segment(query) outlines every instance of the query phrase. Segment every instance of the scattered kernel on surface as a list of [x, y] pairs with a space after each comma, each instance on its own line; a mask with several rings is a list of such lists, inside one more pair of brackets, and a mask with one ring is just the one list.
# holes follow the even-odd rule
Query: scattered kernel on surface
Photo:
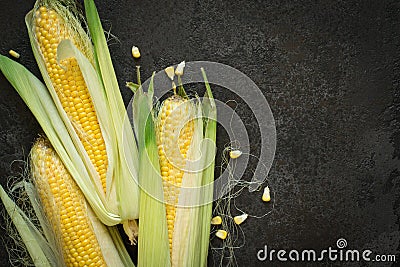
[[230, 154], [230, 158], [235, 159], [241, 156], [242, 154], [243, 153], [239, 150], [232, 150], [231, 152], [230, 150], [229, 156]]
[[223, 240], [226, 239], [226, 238], [228, 234], [225, 230], [219, 230], [216, 232], [216, 236], [221, 239]]
[[132, 46], [132, 56], [135, 58], [140, 58], [141, 55], [138, 47], [134, 46]]
[[178, 76], [182, 76], [184, 71], [185, 63], [185, 61], [181, 61], [183, 62], [179, 63], [175, 71], [175, 74]]
[[174, 75], [174, 67], [172, 66], [165, 68], [165, 71], [168, 77], [173, 81], [175, 73]]
[[263, 195], [262, 196], [262, 200], [265, 202], [269, 202], [271, 199], [270, 194], [270, 190], [268, 186], [267, 185], [264, 189]]
[[237, 216], [234, 217], [234, 222], [238, 225], [239, 225], [245, 221], [247, 219], [248, 215], [249, 214], [245, 214], [244, 212], [244, 214]]
[[20, 58], [20, 54], [13, 50], [10, 50], [9, 53], [12, 57], [17, 58], [17, 59]]
[[221, 216], [216, 216], [212, 218], [211, 223], [213, 225], [218, 225], [222, 224], [222, 220]]

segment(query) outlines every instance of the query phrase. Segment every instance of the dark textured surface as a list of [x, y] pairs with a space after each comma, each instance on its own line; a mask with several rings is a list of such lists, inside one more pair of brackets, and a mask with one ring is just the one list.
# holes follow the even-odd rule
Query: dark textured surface
[[[278, 143], [275, 160], [269, 176], [271, 187], [276, 194], [275, 210], [263, 219], [249, 219], [242, 228], [246, 236], [246, 246], [236, 250], [236, 259], [239, 266], [253, 266], [265, 264], [258, 261], [255, 253], [265, 245], [275, 249], [310, 249], [321, 250], [335, 245], [337, 238], [346, 238], [350, 249], [370, 249], [379, 254], [396, 254], [399, 262], [400, 170], [400, 64], [400, 3], [396, 1], [238, 1], [230, 3], [223, 1], [199, 1], [188, 3], [180, 1], [125, 1], [96, 1], [105, 27], [118, 37], [119, 42], [112, 41], [110, 48], [124, 98], [127, 104], [132, 94], [123, 87], [125, 81], [134, 79], [134, 63], [130, 55], [130, 48], [134, 44], [140, 47], [142, 52], [142, 76], [147, 79], [153, 71], [181, 61], [208, 60], [227, 64], [244, 72], [261, 88], [270, 105], [276, 121]], [[17, 94], [0, 73], [0, 176], [4, 185], [7, 176], [18, 174], [23, 164], [17, 161], [26, 159], [31, 145], [40, 132], [40, 127]], [[6, 54], [10, 48], [22, 53], [20, 62], [38, 75], [23, 20], [26, 13], [33, 5], [33, 1], [3, 1], [1, 10], [0, 37], [0, 53]], [[261, 214], [252, 204], [259, 200], [259, 195], [246, 192], [238, 200], [238, 204], [249, 213]], [[249, 128], [255, 154], [260, 140], [255, 131], [256, 125], [248, 111], [239, 112]], [[0, 266], [8, 266], [8, 257], [5, 250], [1, 250]], [[216, 91], [215, 97], [226, 102], [231, 96]], [[324, 262], [323, 265], [347, 265], [343, 262]], [[275, 260], [272, 266], [289, 266]], [[228, 140], [219, 141], [224, 145]], [[372, 266], [391, 266], [382, 264]]]

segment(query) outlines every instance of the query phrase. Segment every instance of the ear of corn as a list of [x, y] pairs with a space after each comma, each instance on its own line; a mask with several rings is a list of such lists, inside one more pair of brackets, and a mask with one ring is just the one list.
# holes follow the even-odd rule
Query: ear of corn
[[172, 244], [176, 213], [176, 207], [178, 203], [178, 198], [182, 184], [184, 173], [186, 167], [187, 157], [194, 133], [194, 123], [193, 118], [194, 108], [192, 103], [178, 95], [174, 95], [164, 101], [160, 109], [157, 120], [158, 124], [156, 129], [159, 158], [161, 170], [161, 176], [163, 181], [164, 199], [166, 203], [166, 212], [168, 228], [168, 233], [170, 250], [172, 251]]
[[[178, 94], [164, 101], [155, 119], [150, 109], [152, 106], [153, 84], [151, 80], [148, 94], [144, 94], [141, 86], [136, 92], [132, 103], [134, 124], [139, 126], [136, 133], [139, 143], [144, 142], [139, 148], [141, 164], [145, 163], [140, 170], [141, 199], [138, 262], [139, 266], [206, 266], [206, 261], [208, 249], [213, 185], [215, 145], [215, 125], [210, 124], [216, 117], [215, 105], [210, 90], [203, 102], [189, 100], [181, 85]], [[149, 168], [154, 174], [150, 175]], [[148, 223], [141, 223], [146, 219]], [[157, 256], [162, 252], [162, 257]], [[202, 116], [208, 116], [205, 120]]]
[[[111, 65], [102, 73], [98, 67], [98, 58], [94, 56], [92, 46], [79, 21], [66, 7], [71, 1], [61, 1], [39, 0], [34, 10], [27, 14], [26, 22], [34, 54], [48, 89], [47, 89], [23, 67], [0, 56], [1, 70], [17, 90], [34, 114], [68, 170], [86, 197], [93, 210], [103, 223], [111, 225], [138, 218], [138, 206], [139, 190], [137, 184], [137, 149], [132, 129], [126, 117], [123, 103], [118, 87], [105, 86], [107, 79], [115, 76]], [[29, 82], [20, 78], [28, 78]], [[102, 32], [101, 27], [96, 30]], [[94, 68], [92, 62], [96, 63]], [[23, 73], [18, 72], [22, 69]]]
[[30, 255], [35, 266], [134, 266], [123, 244], [116, 227], [107, 227], [101, 223], [88, 205], [82, 193], [47, 140], [40, 138], [33, 147], [30, 154], [31, 176], [35, 186], [29, 182], [23, 181], [18, 183], [18, 187], [23, 189], [28, 196], [33, 209], [40, 224], [41, 232], [17, 205], [11, 200], [0, 185], [0, 197]]
[[60, 248], [65, 262], [67, 266], [71, 266], [76, 262], [82, 266], [88, 265], [93, 262], [97, 266], [105, 265], [105, 260], [101, 252], [100, 245], [88, 216], [88, 208], [85, 207], [85, 201], [83, 196], [62, 163], [48, 143], [41, 139], [33, 146], [31, 153], [31, 171], [43, 208], [44, 212], [50, 223], [54, 232], [55, 239], [59, 241], [58, 247]]
[[[43, 207], [44, 214], [52, 228], [54, 237], [64, 261], [67, 266], [74, 266], [77, 264], [80, 266], [124, 266], [119, 253], [107, 228], [98, 220], [89, 206], [87, 206], [85, 198], [72, 178], [47, 140], [39, 139], [32, 148], [31, 153], [31, 171], [38, 195]], [[124, 249], [123, 246], [118, 249]], [[132, 266], [131, 262], [128, 266]]]
[[49, 78], [50, 82], [47, 82], [48, 87], [55, 89], [50, 91], [55, 102], [66, 114], [72, 127], [71, 131], [76, 132], [79, 139], [82, 144], [87, 156], [90, 160], [90, 166], [94, 168], [103, 189], [106, 193], [106, 174], [108, 166], [108, 161], [105, 141], [103, 137], [104, 131], [100, 126], [94, 103], [90, 94], [81, 69], [76, 58], [69, 55], [60, 59], [58, 46], [63, 40], [67, 39], [75, 43], [80, 50], [82, 50], [86, 57], [91, 57], [90, 42], [86, 34], [79, 32], [80, 28], [74, 29], [71, 27], [77, 22], [73, 22], [73, 15], [65, 19], [70, 19], [72, 23], [68, 23], [63, 17], [68, 13], [56, 5], [50, 5], [46, 6], [45, 3], [38, 3], [40, 6], [33, 15], [32, 30], [34, 45], [40, 55], [40, 61], [44, 62], [45, 71], [42, 67], [43, 76]]

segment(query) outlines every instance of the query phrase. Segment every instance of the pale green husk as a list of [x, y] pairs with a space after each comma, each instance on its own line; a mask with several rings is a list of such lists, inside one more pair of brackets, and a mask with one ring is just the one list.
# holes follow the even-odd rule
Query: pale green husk
[[55, 247], [48, 243], [45, 238], [36, 227], [29, 219], [25, 214], [15, 203], [7, 194], [0, 185], [0, 198], [6, 210], [18, 232], [28, 251], [30, 255], [35, 266], [42, 266], [46, 267], [57, 266], [64, 266], [62, 259], [63, 258], [57, 257], [58, 253], [54, 249]]
[[134, 124], [137, 129], [137, 135], [139, 147], [139, 158], [140, 162], [139, 173], [141, 193], [140, 198], [139, 230], [138, 251], [138, 266], [170, 266], [170, 258], [168, 236], [165, 206], [163, 199], [163, 192], [156, 139], [155, 128], [152, 111], [153, 83], [153, 77], [147, 93], [144, 93], [142, 87], [136, 90], [132, 104], [134, 115]]

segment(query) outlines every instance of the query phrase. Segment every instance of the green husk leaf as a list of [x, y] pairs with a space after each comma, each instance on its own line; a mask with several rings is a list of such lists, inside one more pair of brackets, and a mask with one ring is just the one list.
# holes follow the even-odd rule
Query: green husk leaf
[[[205, 222], [200, 225], [200, 240], [199, 259], [196, 259], [200, 266], [207, 266], [207, 260], [209, 243], [210, 233], [210, 224], [212, 213], [213, 190], [214, 178], [215, 154], [215, 147], [208, 146], [208, 150], [206, 153], [207, 157], [206, 162], [211, 162], [203, 172], [203, 178], [202, 185], [204, 190], [202, 192], [202, 198], [204, 205], [200, 207], [200, 221]], [[216, 107], [210, 86], [207, 79], [206, 74], [203, 68], [201, 68], [206, 88], [206, 93], [202, 104], [203, 110], [203, 116], [206, 118], [204, 122], [205, 124], [205, 133], [204, 138], [216, 144], [216, 126], [217, 112]]]
[[[135, 125], [138, 129], [138, 140], [140, 156], [139, 158], [140, 162], [139, 169], [140, 185], [142, 190], [140, 196], [139, 232], [138, 249], [138, 266], [170, 266], [170, 258], [168, 236], [165, 206], [163, 199], [163, 191], [156, 140], [155, 126], [153, 121], [151, 100], [149, 95], [143, 92], [141, 86], [134, 96], [133, 113], [138, 112]], [[153, 76], [149, 87], [149, 91], [153, 90]]]
[[0, 185], [0, 197], [7, 212], [11, 218], [32, 259], [35, 266], [42, 266], [46, 267], [57, 266], [62, 266], [64, 265], [62, 261], [60, 262], [54, 254], [51, 248], [44, 238], [40, 232], [33, 224], [25, 214], [14, 202], [7, 194]]
[[177, 94], [185, 99], [189, 99], [189, 98], [183, 86], [182, 79], [180, 75], [178, 75], [178, 90]]
[[[100, 75], [108, 102], [115, 131], [117, 140], [117, 149], [121, 163], [119, 164], [115, 174], [117, 184], [123, 184], [128, 182], [122, 180], [128, 177], [137, 183], [138, 179], [138, 151], [133, 132], [128, 118], [120, 91], [105, 37], [99, 16], [93, 0], [84, 0], [87, 22], [94, 46], [97, 71]], [[139, 217], [139, 188], [132, 189], [131, 183], [129, 187], [117, 186], [117, 194], [120, 205], [119, 208], [119, 213], [122, 219], [134, 219]]]
[[141, 85], [131, 82], [127, 82], [126, 85], [129, 89], [131, 89], [133, 93], [136, 93], [140, 86]]

